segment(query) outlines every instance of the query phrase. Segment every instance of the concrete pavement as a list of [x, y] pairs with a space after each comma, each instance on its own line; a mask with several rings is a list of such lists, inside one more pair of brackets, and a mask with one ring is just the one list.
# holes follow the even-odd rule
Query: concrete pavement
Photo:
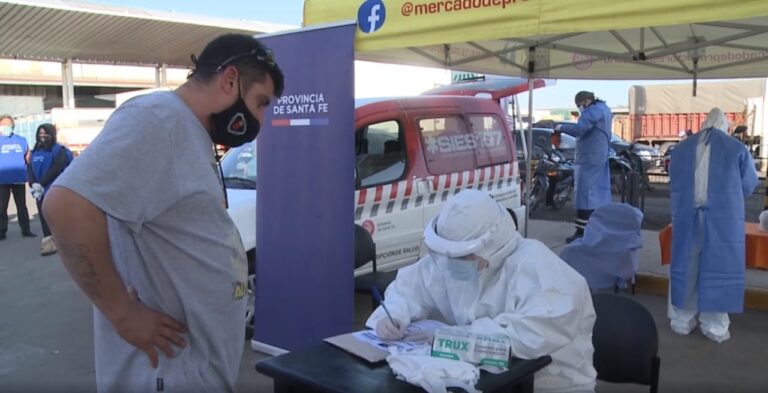
[[[95, 392], [91, 306], [69, 277], [56, 256], [39, 257], [40, 237], [33, 239], [21, 238], [16, 224], [12, 222], [7, 241], [0, 241], [0, 392], [56, 391], [67, 392]], [[688, 336], [677, 336], [669, 330], [666, 318], [666, 297], [649, 294], [638, 294], [634, 298], [647, 307], [655, 318], [660, 336], [661, 376], [660, 392], [673, 392], [685, 390], [707, 392], [737, 391], [742, 392], [768, 392], [768, 381], [763, 370], [768, 361], [768, 353], [765, 349], [766, 329], [768, 325], [768, 313], [749, 309], [744, 314], [732, 316], [731, 340], [721, 344], [712, 343], [697, 331]], [[244, 343], [244, 354], [237, 387], [239, 392], [271, 392], [271, 379], [254, 371], [254, 364], [265, 357], [250, 350], [248, 343]], [[543, 221], [532, 221], [529, 235], [543, 241], [558, 252], [564, 246], [564, 240], [572, 231], [571, 223]], [[647, 232], [640, 273], [663, 277], [668, 269], [659, 264], [657, 232]], [[614, 385], [599, 383], [598, 392], [647, 392], [647, 387], [632, 385]], [[370, 311], [370, 298], [357, 297], [356, 318], [358, 328]], [[751, 287], [765, 288], [766, 272], [750, 271], [748, 277]], [[35, 220], [32, 227], [40, 235], [39, 222]]]

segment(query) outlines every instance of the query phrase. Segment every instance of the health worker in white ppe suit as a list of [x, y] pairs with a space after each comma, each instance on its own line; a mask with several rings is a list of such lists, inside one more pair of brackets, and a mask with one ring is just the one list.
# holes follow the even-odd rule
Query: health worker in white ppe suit
[[593, 364], [592, 332], [595, 319], [595, 313], [586, 280], [538, 240], [522, 239], [510, 214], [487, 194], [476, 190], [464, 190], [448, 201], [437, 217], [431, 220], [425, 230], [425, 243], [430, 253], [415, 264], [400, 269], [395, 280], [386, 289], [384, 302], [395, 322], [390, 321], [382, 307], [377, 308], [366, 322], [382, 339], [393, 340], [402, 338], [409, 322], [423, 319], [434, 319], [478, 333], [508, 335], [511, 340], [513, 357], [534, 358], [550, 354], [554, 362], [534, 376], [536, 391], [581, 392], [594, 391], [596, 374]]
[[697, 312], [701, 331], [707, 337], [718, 343], [730, 338], [728, 313], [739, 313], [743, 311], [745, 262], [745, 199], [752, 194], [759, 181], [752, 158], [743, 144], [726, 133], [729, 127], [728, 121], [720, 108], [714, 108], [709, 113], [699, 132], [680, 143], [672, 152], [669, 173], [672, 216], [672, 247], [669, 315], [672, 330], [679, 334], [689, 334], [696, 326]]

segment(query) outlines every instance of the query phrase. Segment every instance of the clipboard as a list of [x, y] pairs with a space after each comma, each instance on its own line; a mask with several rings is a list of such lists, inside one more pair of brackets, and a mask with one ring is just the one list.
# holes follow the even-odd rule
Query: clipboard
[[388, 352], [367, 343], [359, 340], [353, 336], [353, 332], [344, 334], [324, 339], [324, 341], [342, 349], [350, 353], [371, 363], [377, 363], [384, 362], [389, 355]]

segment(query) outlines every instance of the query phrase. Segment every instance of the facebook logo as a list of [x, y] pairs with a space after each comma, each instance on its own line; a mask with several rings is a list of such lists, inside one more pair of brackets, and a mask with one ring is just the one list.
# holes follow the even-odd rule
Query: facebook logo
[[386, 15], [386, 9], [382, 0], [366, 0], [360, 7], [358, 11], [358, 26], [363, 33], [370, 34], [376, 31], [382, 27], [385, 21]]

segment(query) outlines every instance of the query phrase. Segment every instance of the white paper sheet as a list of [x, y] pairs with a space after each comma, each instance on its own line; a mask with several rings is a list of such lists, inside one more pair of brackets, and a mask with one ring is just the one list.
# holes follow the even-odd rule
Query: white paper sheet
[[[367, 330], [353, 333], [354, 338], [387, 351], [393, 346], [400, 351], [411, 351], [430, 343], [422, 341], [407, 341], [403, 340], [395, 341], [389, 341], [380, 339], [376, 334], [374, 330]], [[420, 320], [412, 323], [406, 328], [405, 337], [416, 332], [427, 330], [435, 330], [449, 326], [442, 322], [433, 320]]]

